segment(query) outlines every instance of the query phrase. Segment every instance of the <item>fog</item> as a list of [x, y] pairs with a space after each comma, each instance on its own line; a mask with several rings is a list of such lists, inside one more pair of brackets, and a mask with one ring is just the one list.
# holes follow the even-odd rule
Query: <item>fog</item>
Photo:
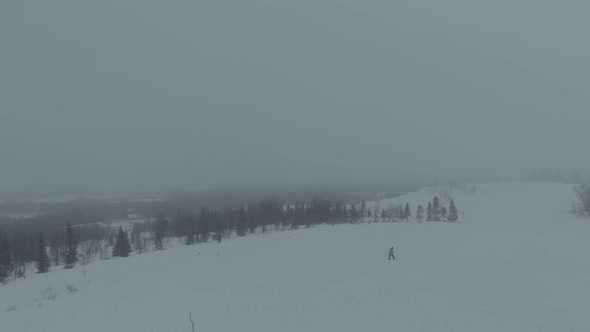
[[169, 188], [203, 189], [224, 186], [288, 186], [385, 183], [414, 179], [435, 180], [494, 177], [517, 179], [541, 169], [555, 169], [567, 172], [590, 170], [590, 156], [587, 152], [590, 90], [589, 2], [585, 1], [370, 0], [366, 1], [204, 0], [1, 0], [0, 9], [0, 191], [55, 190], [127, 190]]

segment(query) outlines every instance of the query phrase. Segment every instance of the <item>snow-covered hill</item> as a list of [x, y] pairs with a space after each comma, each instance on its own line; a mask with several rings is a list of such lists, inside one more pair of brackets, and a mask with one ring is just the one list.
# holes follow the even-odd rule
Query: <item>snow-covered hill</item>
[[[255, 331], [259, 332], [294, 331], [460, 331], [589, 331], [590, 320], [586, 312], [590, 306], [590, 223], [567, 214], [574, 196], [570, 185], [535, 183], [506, 183], [430, 189], [381, 202], [382, 206], [409, 202], [414, 212], [417, 204], [425, 204], [436, 194], [455, 199], [461, 215], [460, 223], [384, 223], [321, 227], [237, 238], [222, 242], [219, 256], [214, 243], [189, 247], [179, 246], [163, 251], [98, 262], [71, 270], [55, 270], [45, 275], [33, 275], [0, 287], [0, 330], [57, 332], [102, 331], [148, 332], [157, 331], [190, 331], [189, 311], [195, 321], [197, 331]], [[393, 244], [396, 249], [396, 261], [387, 261], [387, 250]]]

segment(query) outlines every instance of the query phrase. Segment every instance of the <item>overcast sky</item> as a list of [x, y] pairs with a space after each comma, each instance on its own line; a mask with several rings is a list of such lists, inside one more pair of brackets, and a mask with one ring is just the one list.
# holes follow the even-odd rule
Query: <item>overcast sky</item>
[[589, 2], [580, 0], [509, 0], [497, 1], [451, 0], [315, 0], [1, 0], [0, 5], [0, 191], [81, 188], [112, 190], [171, 187], [208, 188], [224, 185], [283, 185], [390, 182], [409, 177], [434, 178], [520, 175], [547, 167], [569, 171], [589, 169], [590, 81]]

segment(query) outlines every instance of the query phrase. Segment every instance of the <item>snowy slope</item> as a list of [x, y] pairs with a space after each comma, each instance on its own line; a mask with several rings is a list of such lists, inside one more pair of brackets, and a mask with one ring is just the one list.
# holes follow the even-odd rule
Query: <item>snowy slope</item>
[[[217, 256], [215, 243], [189, 247], [179, 246], [163, 251], [95, 263], [82, 268], [54, 271], [44, 276], [36, 275], [0, 287], [0, 331], [78, 332], [83, 331], [190, 331], [189, 312], [193, 315], [198, 331], [251, 331], [264, 332], [287, 331], [539, 331], [589, 331], [590, 325], [587, 310], [590, 306], [590, 222], [566, 214], [573, 199], [570, 185], [534, 183], [478, 184], [472, 196], [470, 187], [425, 190], [393, 199], [394, 204], [410, 202], [413, 211], [418, 203], [426, 205], [435, 193], [443, 195], [447, 190], [464, 214], [459, 223], [399, 223], [332, 226], [232, 239], [221, 243], [221, 255]], [[49, 285], [57, 294], [54, 300], [42, 299], [44, 290]], [[396, 262], [386, 261], [389, 245], [396, 245]], [[74, 285], [79, 291], [68, 293], [67, 285]]]

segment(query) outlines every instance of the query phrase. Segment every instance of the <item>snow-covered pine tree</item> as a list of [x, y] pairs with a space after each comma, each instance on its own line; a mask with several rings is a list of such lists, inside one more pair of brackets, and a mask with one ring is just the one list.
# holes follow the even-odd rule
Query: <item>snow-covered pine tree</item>
[[[242, 203], [238, 211], [238, 214], [236, 226], [236, 232], [237, 236], [241, 237], [245, 236], [247, 230], [247, 226], [246, 213], [245, 207]], [[295, 209], [297, 212], [297, 207]]]
[[156, 218], [154, 244], [155, 250], [161, 250], [164, 248], [163, 243], [164, 238], [167, 234], [168, 226], [168, 220], [162, 215], [158, 215]]
[[7, 282], [8, 277], [10, 276], [13, 270], [12, 251], [11, 253], [10, 245], [6, 237], [2, 237], [4, 238], [0, 238], [0, 283]]
[[188, 245], [194, 245], [196, 243], [195, 238], [195, 234], [193, 232], [189, 232], [189, 233], [186, 238], [185, 244]]
[[78, 260], [77, 243], [70, 222], [67, 222], [66, 231], [66, 246], [63, 253], [63, 259], [66, 269], [73, 268], [75, 264]]
[[112, 256], [115, 257], [128, 257], [130, 252], [131, 252], [131, 247], [129, 239], [127, 233], [122, 229], [124, 228], [120, 227], [119, 228], [114, 248], [113, 249]]
[[441, 221], [441, 210], [440, 201], [438, 197], [439, 196], [435, 196], [433, 200], [432, 207], [432, 215], [433, 221]]
[[387, 213], [385, 209], [382, 209], [381, 214], [381, 216], [382, 222], [386, 222], [386, 221], [388, 217]]
[[142, 231], [139, 224], [135, 223], [132, 228], [131, 235], [131, 241], [133, 249], [138, 253], [143, 253], [146, 249], [146, 242], [143, 236]]
[[405, 216], [404, 207], [400, 205], [397, 210], [397, 217], [398, 217], [400, 222], [402, 222], [405, 218]]
[[204, 209], [205, 210], [202, 210], [198, 218], [198, 231], [197, 242], [201, 243], [206, 243], [209, 239], [211, 234], [210, 225], [209, 225], [211, 217], [209, 211]]
[[49, 257], [46, 248], [42, 234], [40, 234], [39, 239], [39, 244], [37, 260], [36, 265], [37, 269], [37, 273], [41, 274], [42, 273], [46, 273], [49, 271], [50, 263]]
[[416, 212], [416, 218], [418, 222], [422, 222], [422, 221], [424, 217], [424, 212], [425, 212], [423, 207], [421, 206], [423, 205], [418, 205]]
[[356, 208], [355, 204], [352, 204], [350, 210], [349, 214], [350, 218], [350, 223], [355, 223], [358, 221], [359, 217], [359, 215]]
[[432, 204], [433, 203], [429, 202], [427, 208], [427, 217], [426, 221], [433, 221], [433, 217]]
[[154, 246], [155, 250], [163, 250], [163, 233], [156, 229], [154, 241]]
[[456, 207], [455, 203], [453, 199], [451, 199], [449, 208], [448, 221], [452, 222], [456, 222], [458, 219], [458, 211]]
[[359, 214], [359, 216], [361, 220], [365, 218], [367, 216], [367, 212], [371, 213], [367, 209], [365, 200], [362, 200], [360, 209]]
[[406, 221], [409, 221], [409, 219], [411, 215], [411, 211], [409, 203], [406, 203], [404, 210], [404, 219], [405, 217]]

